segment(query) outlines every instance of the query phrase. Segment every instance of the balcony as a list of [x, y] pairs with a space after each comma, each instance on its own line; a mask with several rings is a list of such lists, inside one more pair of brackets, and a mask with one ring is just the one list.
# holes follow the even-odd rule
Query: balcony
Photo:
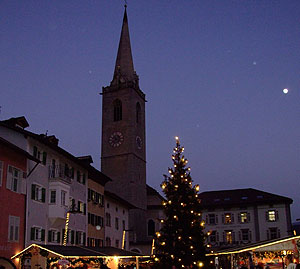
[[71, 184], [71, 171], [60, 165], [56, 165], [54, 166], [49, 166], [49, 179], [52, 180], [61, 181], [65, 183]]

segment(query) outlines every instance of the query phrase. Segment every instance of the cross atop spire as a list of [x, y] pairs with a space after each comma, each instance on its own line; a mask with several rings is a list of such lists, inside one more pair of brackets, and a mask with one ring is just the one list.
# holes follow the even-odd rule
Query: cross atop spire
[[128, 81], [133, 81], [137, 79], [137, 76], [134, 70], [133, 60], [132, 56], [130, 39], [126, 6], [127, 8], [126, 2], [125, 1], [125, 7], [122, 28], [120, 38], [118, 51], [113, 78], [111, 84], [117, 84], [122, 83]]

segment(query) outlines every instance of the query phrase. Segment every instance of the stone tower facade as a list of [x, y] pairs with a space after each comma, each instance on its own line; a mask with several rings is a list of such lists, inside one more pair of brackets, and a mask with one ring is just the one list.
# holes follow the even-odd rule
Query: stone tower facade
[[123, 22], [116, 62], [113, 78], [109, 86], [103, 88], [102, 97], [102, 132], [101, 171], [113, 180], [106, 185], [108, 190], [116, 194], [136, 207], [129, 212], [129, 229], [133, 231], [137, 242], [146, 240], [146, 213], [147, 205], [146, 182], [146, 156], [145, 133], [145, 94], [140, 90], [138, 77], [134, 70], [131, 48], [126, 7], [125, 7]]

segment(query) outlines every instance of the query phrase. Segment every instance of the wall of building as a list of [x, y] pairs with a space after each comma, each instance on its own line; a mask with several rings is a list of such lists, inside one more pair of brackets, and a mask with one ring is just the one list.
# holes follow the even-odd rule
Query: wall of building
[[[127, 251], [129, 248], [129, 231], [126, 231], [127, 230], [129, 229], [128, 224], [128, 220], [129, 216], [128, 212], [128, 208], [123, 205], [119, 202], [107, 196], [105, 196], [105, 216], [106, 214], [105, 223], [105, 244], [107, 247], [107, 238], [110, 238], [111, 244], [111, 246], [121, 248], [122, 246], [123, 232], [125, 227], [125, 241], [126, 241], [125, 248]], [[110, 214], [110, 218], [111, 220], [110, 225], [108, 225], [107, 214]], [[116, 226], [116, 219], [118, 219], [118, 229]], [[125, 226], [124, 228], [123, 225], [123, 221], [125, 222]], [[118, 242], [118, 244], [115, 243]]]
[[[27, 160], [25, 156], [20, 155], [11, 149], [1, 144], [0, 145], [0, 162], [2, 162], [2, 168], [0, 171], [0, 210], [1, 214], [0, 223], [0, 257], [9, 258], [24, 248], [25, 215], [25, 196], [24, 194], [7, 189], [7, 177], [8, 165], [15, 167], [21, 171], [21, 180], [27, 180], [22, 177], [23, 172], [22, 171], [26, 172], [26, 164]], [[9, 227], [9, 216], [11, 216], [19, 218], [19, 224], [15, 223], [18, 228], [17, 232], [14, 228], [13, 234], [17, 234], [18, 239], [16, 241], [15, 238], [12, 241], [9, 237], [10, 232]]]
[[[102, 241], [99, 242], [100, 246], [104, 245], [105, 237], [105, 221], [104, 200], [104, 188], [105, 187], [100, 184], [90, 179], [88, 181], [88, 189], [92, 190], [96, 193], [97, 193], [102, 196], [101, 197], [100, 199], [102, 200], [103, 204], [99, 203], [99, 201], [96, 201], [96, 197], [94, 198], [88, 199], [88, 213], [91, 214], [102, 217], [102, 221], [103, 221], [102, 225], [97, 223], [92, 224], [92, 223], [88, 224], [88, 236], [89, 240], [88, 241], [90, 245], [97, 244], [96, 242], [93, 242], [97, 239]], [[98, 224], [99, 226], [97, 230], [97, 228]]]

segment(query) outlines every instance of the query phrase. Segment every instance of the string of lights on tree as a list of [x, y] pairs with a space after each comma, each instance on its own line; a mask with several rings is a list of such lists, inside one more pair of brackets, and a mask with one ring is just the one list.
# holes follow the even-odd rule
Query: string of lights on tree
[[176, 144], [172, 155], [173, 167], [168, 169], [169, 175], [164, 175], [164, 180], [161, 185], [161, 187], [165, 195], [166, 199], [163, 203], [166, 218], [161, 220], [163, 227], [160, 232], [156, 233], [155, 253], [154, 258], [158, 268], [172, 268], [173, 265], [177, 268], [198, 268], [204, 266], [205, 252], [205, 237], [203, 231], [205, 222], [202, 220], [201, 213], [200, 200], [198, 196], [199, 190], [199, 185], [193, 186], [193, 182], [190, 173], [190, 167], [187, 167], [188, 160], [183, 156], [184, 148], [180, 144], [179, 138], [175, 136]]

